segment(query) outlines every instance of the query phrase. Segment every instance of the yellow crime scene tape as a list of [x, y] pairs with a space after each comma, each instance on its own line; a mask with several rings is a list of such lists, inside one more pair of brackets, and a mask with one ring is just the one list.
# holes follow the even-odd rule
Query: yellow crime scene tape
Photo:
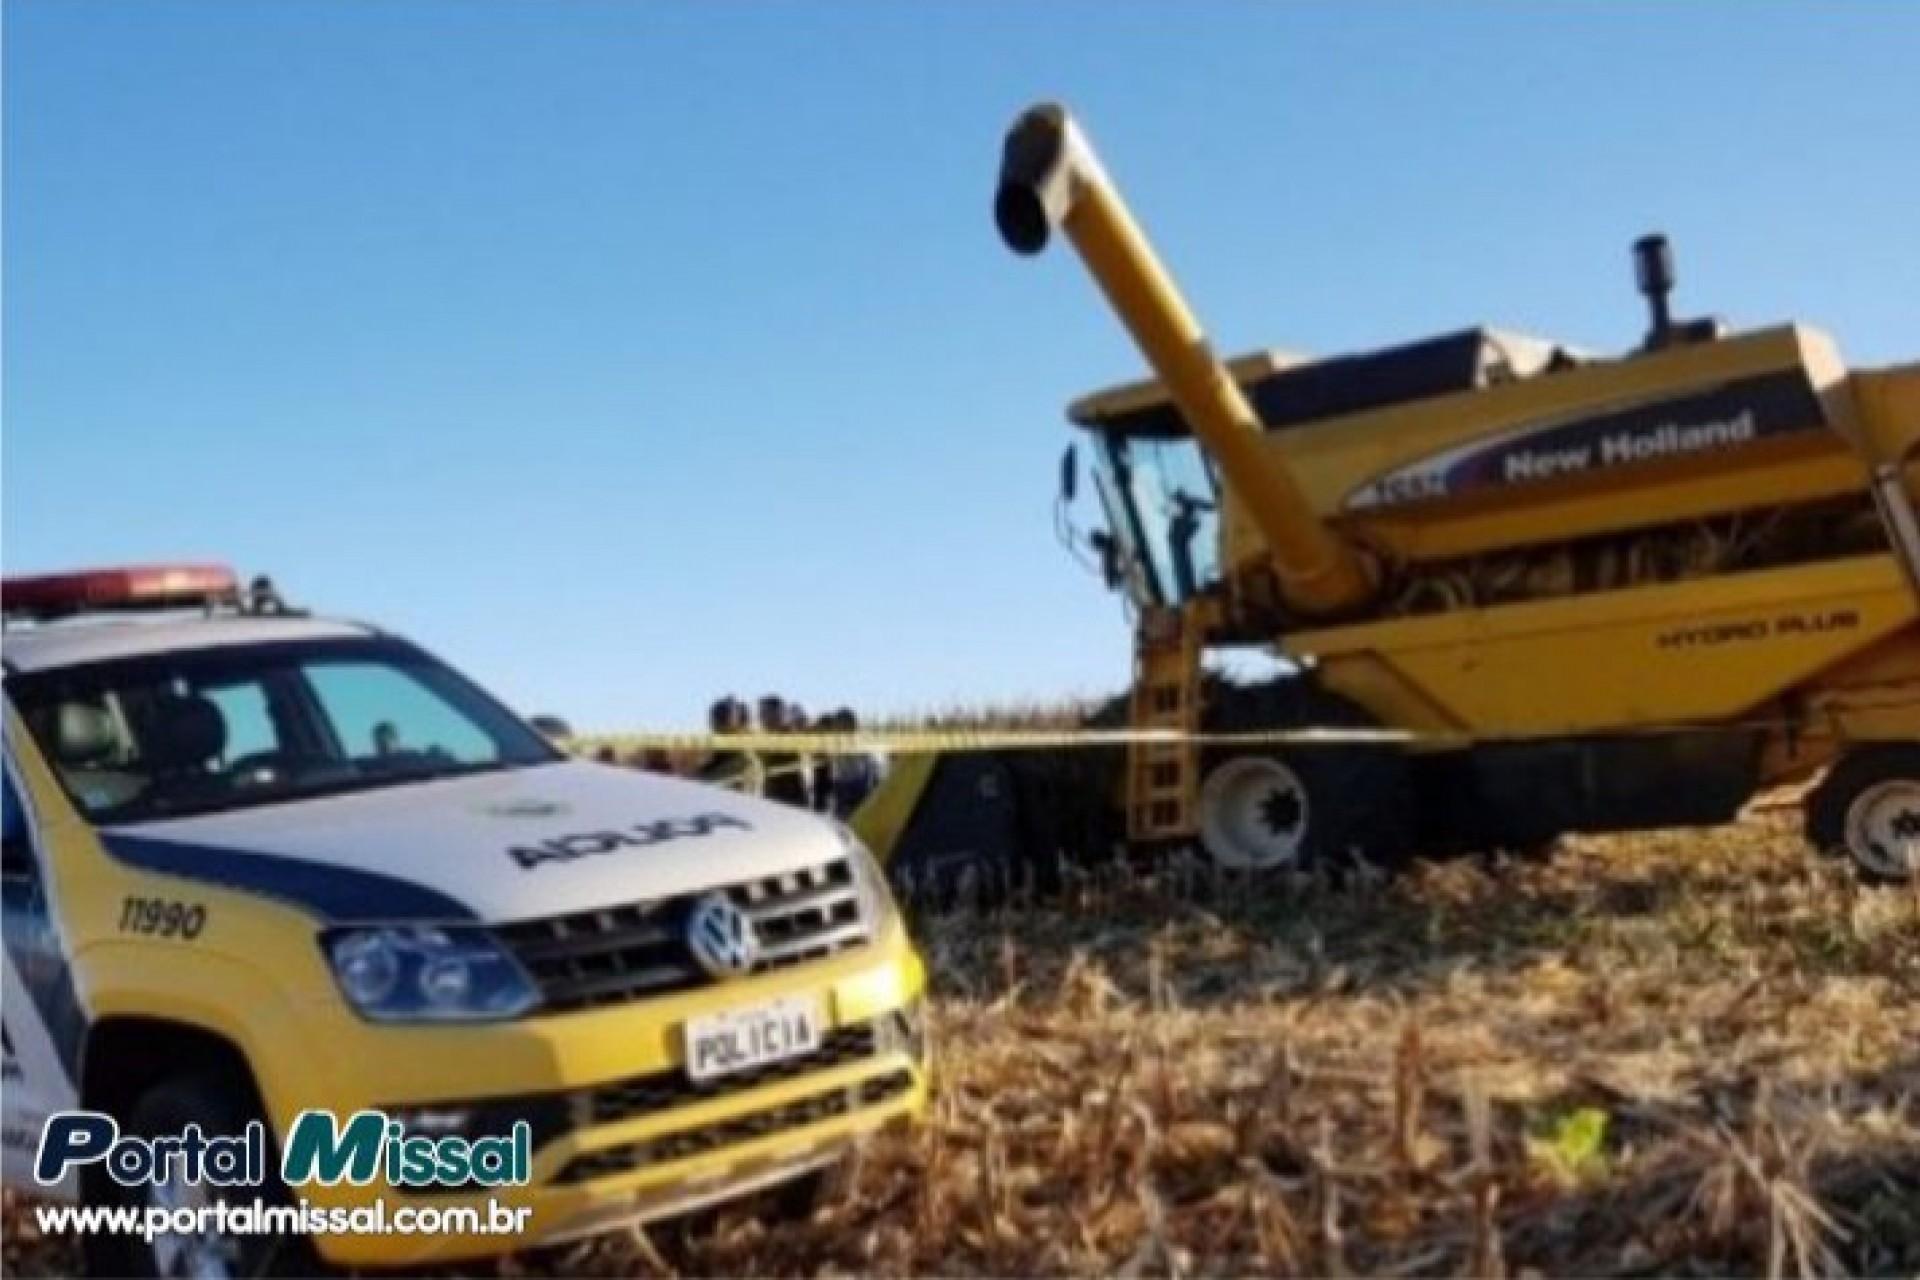
[[[809, 775], [833, 757], [883, 753], [889, 761], [884, 779], [845, 819], [881, 861], [891, 866], [908, 844], [911, 829], [945, 756], [981, 753], [1093, 750], [1175, 746], [1332, 748], [1377, 745], [1422, 750], [1555, 736], [1551, 733], [1507, 736], [1352, 726], [1330, 726], [1236, 732], [1184, 732], [1172, 729], [1132, 729], [861, 731], [853, 733], [750, 733], [586, 732], [558, 740], [564, 748], [581, 755], [607, 753], [633, 764], [648, 754], [703, 757], [700, 773], [709, 783], [750, 794], [763, 795], [769, 780], [787, 775]], [[1611, 732], [1611, 737], [1739, 732], [1787, 727], [1784, 716], [1754, 716], [1736, 722], [1642, 725]]]
[[[903, 756], [960, 753], [1193, 744], [1210, 746], [1259, 745], [1335, 746], [1373, 744], [1438, 747], [1549, 739], [1564, 735], [1548, 730], [1517, 733], [1414, 730], [1377, 727], [1339, 726], [1226, 732], [1131, 729], [863, 731], [854, 734], [768, 733], [731, 734], [615, 731], [579, 733], [560, 741], [571, 750], [660, 751], [671, 752], [801, 754], [827, 756], [875, 753]], [[1655, 722], [1609, 728], [1605, 738], [1793, 731], [1807, 727], [1777, 712], [1728, 720]], [[1876, 709], [1911, 706], [1910, 698], [1872, 704]]]
[[617, 732], [576, 734], [564, 741], [576, 750], [736, 752], [852, 755], [882, 752], [892, 755], [940, 754], [949, 752], [1038, 750], [1077, 747], [1121, 747], [1138, 744], [1171, 745], [1189, 741], [1210, 744], [1299, 744], [1404, 743], [1419, 740], [1419, 735], [1403, 730], [1361, 728], [1311, 728], [1305, 729], [1223, 733], [1183, 733], [1172, 730], [1102, 730], [1008, 731], [986, 730], [867, 732], [852, 734], [724, 734]]

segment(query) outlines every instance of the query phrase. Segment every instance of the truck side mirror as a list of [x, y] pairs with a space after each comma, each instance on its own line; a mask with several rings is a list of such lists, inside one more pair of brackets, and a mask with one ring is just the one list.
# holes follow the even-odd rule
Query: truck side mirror
[[570, 725], [564, 718], [550, 714], [541, 714], [530, 717], [528, 723], [539, 733], [550, 740], [566, 739], [574, 736]]
[[1069, 444], [1062, 455], [1060, 463], [1059, 492], [1062, 502], [1069, 504], [1073, 502], [1077, 494], [1079, 471], [1077, 445]]

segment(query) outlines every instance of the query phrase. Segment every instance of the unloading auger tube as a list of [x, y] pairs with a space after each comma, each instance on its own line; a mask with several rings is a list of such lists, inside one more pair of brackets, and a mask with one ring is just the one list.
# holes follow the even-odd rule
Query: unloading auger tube
[[1271, 550], [1283, 599], [1301, 614], [1324, 618], [1361, 609], [1377, 594], [1377, 566], [1317, 518], [1290, 471], [1264, 451], [1260, 421], [1235, 381], [1216, 357], [1196, 319], [1103, 170], [1083, 132], [1064, 108], [1048, 103], [1027, 110], [1007, 134], [994, 210], [998, 230], [1009, 249], [1026, 256], [1042, 251], [1054, 226], [1065, 232], [1202, 445], [1217, 460], [1226, 481], [1244, 505]]

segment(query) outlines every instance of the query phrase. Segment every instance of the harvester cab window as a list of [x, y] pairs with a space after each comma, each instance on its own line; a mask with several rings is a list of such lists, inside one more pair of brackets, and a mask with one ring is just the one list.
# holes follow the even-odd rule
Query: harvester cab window
[[1160, 439], [1101, 433], [1102, 490], [1117, 540], [1130, 552], [1134, 601], [1144, 607], [1174, 607], [1206, 592], [1219, 579], [1218, 483], [1211, 466], [1191, 437]]
[[1139, 539], [1135, 522], [1131, 517], [1132, 508], [1114, 468], [1103, 463], [1095, 472], [1096, 487], [1108, 527], [1109, 535], [1096, 535], [1096, 545], [1101, 548], [1108, 588], [1122, 590], [1134, 605], [1146, 609], [1154, 604], [1156, 593], [1139, 550]]

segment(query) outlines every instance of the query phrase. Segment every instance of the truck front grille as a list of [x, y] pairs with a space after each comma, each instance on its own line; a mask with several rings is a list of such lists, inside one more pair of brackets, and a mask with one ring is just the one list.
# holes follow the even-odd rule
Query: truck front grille
[[[542, 992], [546, 1012], [564, 1012], [610, 1005], [695, 988], [711, 981], [693, 960], [684, 940], [684, 918], [704, 892], [500, 926], [496, 935], [511, 949]], [[844, 858], [781, 875], [726, 885], [723, 890], [752, 920], [762, 945], [755, 974], [807, 962], [858, 946], [869, 940], [851, 859]]]
[[[918, 1062], [924, 1057], [923, 1013], [918, 1003], [865, 1023], [844, 1026], [827, 1033], [818, 1049], [804, 1056], [703, 1081], [694, 1081], [682, 1066], [584, 1088], [525, 1096], [386, 1107], [387, 1114], [403, 1120], [417, 1111], [460, 1112], [469, 1117], [460, 1130], [467, 1135], [492, 1137], [509, 1133], [514, 1122], [524, 1120], [531, 1126], [531, 1147], [537, 1154], [550, 1140], [594, 1127], [664, 1113], [680, 1107], [740, 1096], [766, 1086], [903, 1052]], [[472, 1190], [479, 1184], [441, 1185], [413, 1190], [416, 1195], [456, 1194]], [[569, 1164], [568, 1169], [593, 1157], [584, 1156]]]
[[843, 1088], [826, 1091], [761, 1111], [581, 1155], [567, 1164], [555, 1180], [560, 1184], [572, 1184], [693, 1157], [730, 1146], [847, 1115], [905, 1096], [913, 1087], [912, 1073], [905, 1068]]

